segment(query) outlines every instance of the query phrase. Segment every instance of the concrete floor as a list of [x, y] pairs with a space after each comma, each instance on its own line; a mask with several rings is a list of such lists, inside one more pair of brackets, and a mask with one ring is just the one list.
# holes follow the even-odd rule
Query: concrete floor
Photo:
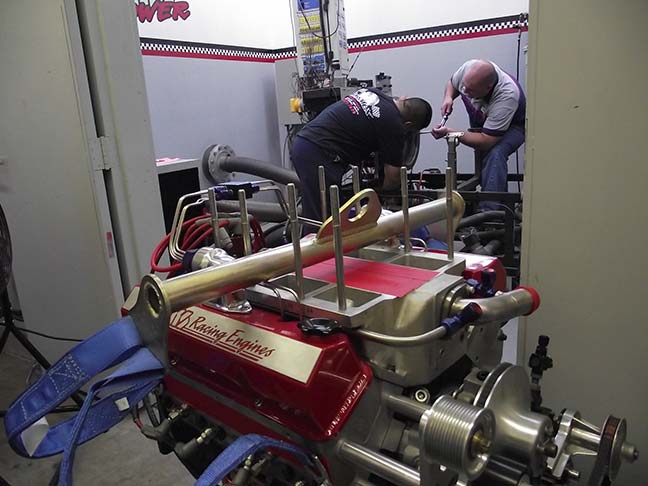
[[[194, 484], [194, 479], [173, 455], [163, 456], [159, 453], [156, 444], [142, 436], [131, 420], [124, 420], [121, 424], [78, 449], [75, 460], [75, 473], [74, 477], [76, 486], [147, 486], [188, 486]], [[9, 446], [2, 426], [0, 432], [0, 486], [4, 486], [2, 479], [11, 486], [47, 486], [60, 460], [59, 456], [34, 460], [24, 458], [14, 453]], [[0, 409], [5, 409], [17, 395], [25, 389], [25, 381], [31, 367], [31, 361], [24, 355], [17, 342], [9, 342], [6, 350], [0, 356]]]

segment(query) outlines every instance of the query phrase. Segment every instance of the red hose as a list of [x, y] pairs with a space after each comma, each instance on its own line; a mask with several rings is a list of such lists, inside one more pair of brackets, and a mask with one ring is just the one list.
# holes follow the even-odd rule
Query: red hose
[[260, 223], [255, 219], [251, 219], [250, 226], [254, 234], [253, 252], [255, 253], [261, 250], [265, 245], [264, 237], [263, 236], [263, 232]]
[[[180, 249], [184, 245], [188, 237], [195, 231], [196, 227], [195, 223], [202, 219], [209, 218], [212, 216], [208, 213], [204, 212], [201, 216], [199, 216], [192, 218], [183, 224], [182, 230], [185, 230], [180, 244]], [[188, 227], [191, 226], [191, 228]]]
[[[191, 236], [195, 234], [195, 233], [199, 227], [195, 223], [191, 225], [193, 226], [192, 227], [185, 231], [180, 247], [182, 248], [186, 245], [188, 240]], [[207, 213], [206, 217], [210, 217], [209, 213], [208, 215]], [[205, 218], [200, 218], [203, 219]]]
[[[171, 234], [169, 233], [161, 240], [155, 248], [151, 256], [150, 262], [151, 266], [151, 273], [156, 272], [162, 273], [176, 271], [182, 268], [182, 264], [179, 262], [166, 267], [159, 267], [158, 264], [164, 252], [165, 248], [168, 244]], [[201, 219], [205, 218], [205, 215], [201, 215], [193, 218], [182, 224], [182, 229], [184, 229]]]
[[[199, 247], [207, 237], [213, 234], [213, 230], [210, 223], [205, 224], [207, 225], [201, 225], [201, 228], [205, 226], [206, 227], [202, 234], [198, 238], [191, 242], [191, 246], [182, 249], [186, 251], [193, 250]], [[219, 228], [229, 225], [231, 223], [227, 220], [223, 220], [219, 222]], [[193, 234], [196, 234], [201, 230], [199, 229]]]
[[173, 271], [178, 269], [182, 267], [182, 263], [177, 263], [167, 267], [160, 267], [157, 265], [169, 241], [171, 235], [167, 234], [158, 244], [154, 250], [150, 260], [151, 268], [151, 273], [156, 272], [160, 272], [160, 273]]
[[[194, 225], [197, 221], [211, 216], [207, 213], [191, 219], [182, 224], [182, 229], [186, 230], [191, 224], [193, 227], [185, 233], [182, 244], [180, 248], [185, 251], [196, 249], [209, 236], [214, 232], [209, 221], [199, 226]], [[151, 266], [151, 273], [155, 272], [162, 273], [171, 273], [176, 272], [182, 269], [182, 262], [177, 262], [165, 267], [157, 266], [168, 245], [171, 234], [169, 233], [161, 240], [155, 248], [151, 256], [150, 262]], [[229, 220], [221, 220], [219, 223], [219, 228], [227, 226], [230, 224]]]
[[185, 250], [190, 249], [192, 246], [206, 230], [212, 230], [211, 222], [207, 222], [199, 226], [196, 226], [192, 229], [190, 237], [186, 238], [183, 242], [181, 249]]
[[205, 239], [211, 235], [212, 235], [212, 230], [213, 229], [209, 228], [201, 234], [191, 245], [190, 247], [186, 248], [186, 252], [187, 251], [193, 250], [199, 247]]

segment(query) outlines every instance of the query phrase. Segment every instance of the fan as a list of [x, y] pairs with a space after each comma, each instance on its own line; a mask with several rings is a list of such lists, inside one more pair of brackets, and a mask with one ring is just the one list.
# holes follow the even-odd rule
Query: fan
[[0, 292], [4, 291], [7, 287], [11, 275], [12, 257], [12, 251], [10, 234], [6, 218], [1, 206], [0, 207]]

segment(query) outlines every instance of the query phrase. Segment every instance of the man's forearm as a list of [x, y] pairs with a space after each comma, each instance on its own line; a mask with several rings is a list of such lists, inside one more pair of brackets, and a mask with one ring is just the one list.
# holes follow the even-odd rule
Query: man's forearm
[[447, 98], [454, 100], [455, 99], [459, 96], [459, 92], [456, 90], [452, 84], [451, 79], [447, 81], [444, 93], [444, 97]]
[[469, 132], [465, 132], [459, 139], [461, 143], [468, 146], [482, 151], [486, 151], [493, 147], [501, 137], [495, 137], [482, 133]]

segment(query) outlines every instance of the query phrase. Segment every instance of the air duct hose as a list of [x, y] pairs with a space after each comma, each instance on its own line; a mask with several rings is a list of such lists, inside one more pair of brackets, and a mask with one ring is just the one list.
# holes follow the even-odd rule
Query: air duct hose
[[269, 162], [246, 157], [242, 157], [234, 155], [222, 159], [219, 164], [219, 168], [226, 172], [240, 172], [257, 176], [265, 179], [269, 179], [285, 185], [292, 183], [301, 189], [301, 183], [296, 172], [280, 167]]
[[[286, 221], [288, 217], [282, 208], [280, 204], [269, 202], [247, 201], [247, 207], [248, 213], [252, 215], [262, 222], [277, 222], [277, 223]], [[238, 201], [221, 200], [217, 202], [217, 207], [220, 213], [236, 213], [240, 212], [240, 207]]]

